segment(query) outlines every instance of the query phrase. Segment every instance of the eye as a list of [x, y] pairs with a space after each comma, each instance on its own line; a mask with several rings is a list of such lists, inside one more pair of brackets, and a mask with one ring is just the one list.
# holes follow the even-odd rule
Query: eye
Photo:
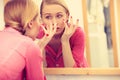
[[53, 17], [51, 16], [45, 16], [46, 19], [51, 19]]
[[64, 17], [62, 16], [64, 15], [59, 14], [55, 17], [60, 18]]

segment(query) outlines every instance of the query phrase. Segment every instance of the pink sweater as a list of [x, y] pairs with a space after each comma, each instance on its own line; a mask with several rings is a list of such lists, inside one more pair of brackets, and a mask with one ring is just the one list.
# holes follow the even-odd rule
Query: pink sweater
[[[78, 67], [83, 68], [88, 67], [88, 65], [86, 59], [84, 55], [85, 41], [85, 35], [83, 31], [79, 26], [77, 29], [70, 39], [70, 45], [73, 57], [76, 63], [75, 62], [75, 66], [72, 67]], [[47, 67], [64, 67], [64, 64], [62, 52], [62, 45], [60, 45], [58, 50], [56, 53], [53, 48], [48, 45], [47, 45], [45, 49], [46, 53], [46, 57]], [[40, 35], [39, 34], [38, 38], [41, 38], [43, 35], [44, 34]]]
[[10, 28], [6, 28], [6, 29], [0, 32], [0, 80], [24, 80], [22, 79], [29, 80], [44, 80], [44, 76], [42, 66], [42, 56], [40, 51], [39, 46], [35, 45], [32, 39], [28, 37], [22, 35], [17, 31], [14, 29]]

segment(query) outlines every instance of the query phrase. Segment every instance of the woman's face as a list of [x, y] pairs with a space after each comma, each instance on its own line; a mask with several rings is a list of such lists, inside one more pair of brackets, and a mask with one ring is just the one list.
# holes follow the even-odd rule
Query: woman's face
[[64, 19], [66, 22], [68, 19], [68, 14], [66, 12], [65, 8], [59, 5], [55, 4], [49, 5], [45, 4], [43, 5], [42, 14], [42, 20], [44, 24], [49, 25], [51, 21], [52, 24], [56, 24], [57, 22], [57, 27], [56, 34], [60, 34], [64, 29], [64, 24], [63, 23]]

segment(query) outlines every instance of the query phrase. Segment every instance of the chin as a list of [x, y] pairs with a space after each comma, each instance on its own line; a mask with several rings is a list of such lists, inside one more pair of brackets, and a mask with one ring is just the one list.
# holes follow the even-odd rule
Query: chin
[[30, 38], [34, 41], [36, 38]]
[[64, 31], [58, 31], [60, 32], [56, 32], [54, 36], [61, 36], [63, 32]]
[[63, 33], [61, 32], [63, 31], [59, 31], [54, 34], [56, 35]]
[[33, 41], [37, 38], [35, 36], [31, 36], [31, 38]]

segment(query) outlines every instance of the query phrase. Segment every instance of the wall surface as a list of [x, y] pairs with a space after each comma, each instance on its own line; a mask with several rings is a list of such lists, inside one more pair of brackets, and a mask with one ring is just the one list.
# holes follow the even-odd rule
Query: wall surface
[[0, 0], [0, 29], [1, 31], [4, 27], [4, 22], [3, 11], [4, 9], [3, 0]]
[[84, 27], [83, 20], [82, 8], [81, 4], [82, 6], [82, 0], [64, 0], [67, 2], [71, 15], [72, 17], [73, 15], [74, 24], [77, 18], [78, 20], [79, 18], [79, 23], [80, 27], [84, 28], [82, 27]]

